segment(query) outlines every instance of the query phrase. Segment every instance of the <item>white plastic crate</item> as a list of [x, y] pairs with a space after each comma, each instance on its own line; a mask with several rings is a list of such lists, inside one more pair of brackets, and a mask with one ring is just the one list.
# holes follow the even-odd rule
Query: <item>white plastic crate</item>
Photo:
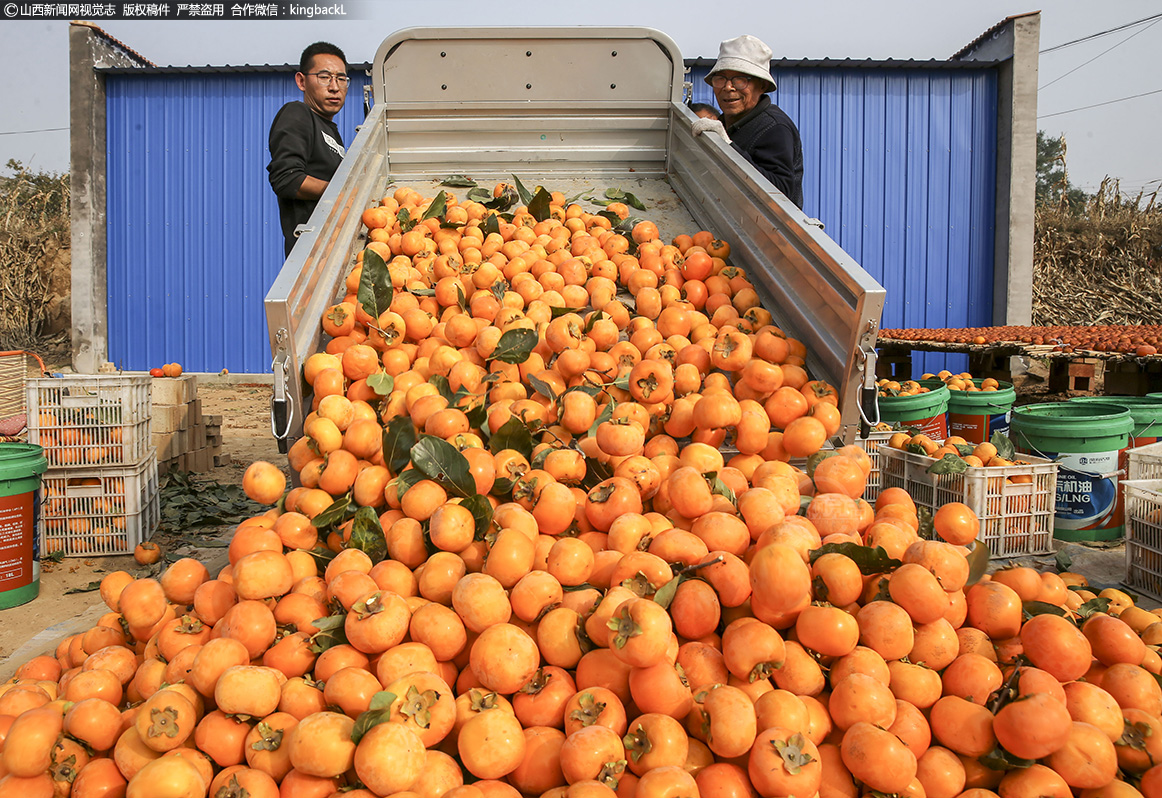
[[1125, 490], [1126, 569], [1124, 582], [1127, 586], [1162, 601], [1162, 478], [1124, 480], [1119, 483]]
[[1136, 447], [1128, 450], [1128, 480], [1149, 480], [1162, 479], [1162, 442], [1157, 442]]
[[157, 460], [152, 454], [143, 464], [132, 467], [112, 467], [51, 469], [43, 475], [41, 486], [41, 509], [38, 527], [42, 555], [63, 551], [66, 556], [99, 556], [131, 553], [137, 544], [147, 539], [157, 526], [160, 517]]
[[70, 468], [86, 466], [138, 466], [154, 452], [150, 432], [151, 402], [151, 378], [147, 375], [72, 375], [67, 377], [30, 379], [27, 386], [29, 442], [42, 445], [50, 468]]
[[[918, 507], [925, 507], [933, 513], [948, 502], [962, 502], [972, 509], [980, 520], [979, 538], [988, 546], [992, 556], [1000, 558], [1052, 552], [1058, 466], [1056, 462], [1031, 456], [1020, 455], [1030, 464], [998, 467], [970, 467], [961, 474], [931, 474], [926, 470], [936, 462], [935, 458], [882, 446], [879, 450], [881, 457], [881, 488], [900, 487], [907, 491]], [[1021, 482], [1010, 482], [1010, 477], [1021, 478]]]

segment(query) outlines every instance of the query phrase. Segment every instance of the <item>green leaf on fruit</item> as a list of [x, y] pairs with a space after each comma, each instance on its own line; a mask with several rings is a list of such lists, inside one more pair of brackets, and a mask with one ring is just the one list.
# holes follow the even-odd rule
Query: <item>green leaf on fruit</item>
[[526, 362], [539, 341], [536, 331], [525, 328], [510, 329], [502, 334], [492, 354], [491, 358], [509, 364], [520, 364]]
[[369, 707], [370, 710], [376, 710], [389, 709], [395, 701], [397, 697], [394, 693], [387, 691], [379, 691], [373, 695]]
[[364, 311], [373, 319], [378, 319], [381, 314], [388, 309], [393, 299], [394, 291], [389, 270], [382, 257], [375, 250], [367, 249], [364, 253], [361, 275], [357, 293], [357, 298]]
[[547, 220], [551, 215], [551, 196], [543, 187], [539, 187], [534, 195], [528, 203], [528, 211], [538, 222]]
[[591, 437], [595, 435], [598, 426], [603, 423], [612, 419], [614, 407], [614, 402], [611, 400], [605, 404], [600, 412], [595, 419], [587, 434]]
[[313, 620], [312, 624], [318, 631], [310, 637], [310, 650], [315, 653], [320, 653], [339, 645], [344, 645], [348, 643], [345, 632], [346, 612]]
[[447, 400], [449, 405], [454, 405], [456, 398], [451, 388], [447, 377], [436, 373], [429, 378], [428, 383], [436, 387], [440, 396]]
[[533, 199], [534, 194], [527, 189], [519, 178], [515, 174], [512, 175], [517, 193], [522, 204], [529, 206]]
[[991, 557], [991, 553], [986, 543], [978, 539], [973, 541], [973, 546], [967, 557], [969, 572], [966, 588], [980, 581], [987, 571]]
[[492, 522], [493, 512], [492, 506], [487, 497], [481, 494], [477, 494], [462, 500], [461, 505], [472, 513], [475, 524], [475, 531], [474, 536], [476, 540], [483, 540]]
[[385, 536], [377, 514], [372, 507], [360, 507], [355, 514], [353, 522], [351, 535], [346, 547], [360, 550], [367, 554], [373, 564], [380, 562], [387, 557], [387, 546]]
[[733, 504], [737, 506], [737, 499], [734, 491], [719, 478], [716, 471], [705, 474], [704, 477], [709, 485], [712, 495], [720, 495], [725, 497]]
[[539, 394], [555, 402], [557, 398], [551, 386], [546, 382], [530, 374], [528, 378], [530, 386]]
[[397, 498], [401, 499], [411, 487], [427, 478], [422, 472], [415, 468], [411, 468], [402, 472], [395, 480], [397, 493]]
[[404, 414], [391, 419], [384, 429], [382, 436], [382, 452], [384, 461], [392, 473], [399, 475], [411, 460], [411, 449], [415, 446], [417, 439], [416, 430], [410, 418]]
[[991, 751], [978, 759], [980, 763], [991, 770], [1005, 772], [1028, 768], [1035, 764], [1035, 760], [1028, 760], [1019, 758], [1005, 750], [998, 745]]
[[1098, 596], [1083, 603], [1075, 610], [1080, 620], [1084, 620], [1095, 614], [1108, 612], [1111, 603], [1111, 599], [1104, 597]]
[[442, 181], [441, 185], [452, 187], [474, 187], [478, 185], [476, 181], [469, 177], [459, 174], [455, 174], [449, 176]]
[[367, 378], [367, 384], [377, 395], [382, 397], [387, 396], [394, 390], [394, 377], [389, 375], [385, 370], [381, 369]]
[[660, 587], [654, 595], [653, 600], [667, 610], [676, 596], [676, 592], [681, 583], [687, 578], [684, 574], [679, 574]]
[[1022, 609], [1024, 614], [1027, 619], [1039, 615], [1048, 614], [1055, 615], [1062, 617], [1066, 617], [1066, 610], [1059, 606], [1047, 602], [1039, 601], [1026, 601], [1022, 603]]
[[405, 207], [400, 209], [397, 214], [397, 219], [402, 234], [410, 231], [413, 229], [417, 222], [411, 218], [411, 215], [409, 209]]
[[966, 461], [956, 454], [948, 453], [935, 462], [926, 469], [927, 473], [935, 475], [958, 474], [964, 473], [969, 467]]
[[997, 450], [997, 454], [1000, 458], [1011, 460], [1016, 455], [1015, 448], [1011, 440], [1004, 432], [996, 431], [991, 436], [990, 441]]
[[489, 449], [494, 454], [506, 449], [515, 450], [527, 459], [531, 457], [534, 444], [531, 434], [526, 425], [517, 416], [512, 416], [493, 434], [489, 441]]
[[444, 440], [430, 435], [422, 435], [411, 451], [411, 460], [415, 468], [447, 489], [449, 493], [465, 498], [476, 494], [476, 486], [467, 460], [460, 451]]
[[346, 521], [353, 502], [351, 494], [349, 493], [336, 499], [333, 503], [312, 519], [312, 524], [316, 529], [323, 530], [342, 523]]
[[882, 546], [871, 547], [848, 542], [842, 543], [829, 543], [812, 550], [809, 555], [810, 562], [814, 563], [819, 557], [829, 553], [838, 553], [854, 561], [859, 568], [861, 573], [866, 576], [891, 572], [903, 565], [903, 561], [890, 557]]
[[430, 204], [428, 208], [421, 217], [421, 221], [433, 218], [442, 218], [446, 212], [447, 195], [444, 191], [440, 191]]
[[358, 715], [351, 733], [351, 741], [357, 745], [361, 740], [372, 728], [382, 723], [390, 721], [391, 713], [389, 709], [370, 709]]

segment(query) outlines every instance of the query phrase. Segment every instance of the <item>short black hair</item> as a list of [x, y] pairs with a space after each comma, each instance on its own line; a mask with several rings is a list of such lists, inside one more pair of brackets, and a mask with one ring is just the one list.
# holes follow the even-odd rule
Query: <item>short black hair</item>
[[313, 60], [316, 55], [324, 54], [336, 56], [342, 60], [345, 66], [348, 62], [342, 50], [336, 46], [327, 42], [320, 41], [312, 44], [305, 48], [301, 55], [299, 67], [299, 71], [305, 75], [310, 69]]
[[692, 102], [688, 104], [688, 106], [692, 112], [696, 113], [700, 111], [712, 113], [716, 119], [719, 117], [719, 112], [717, 108], [711, 104], [699, 102]]

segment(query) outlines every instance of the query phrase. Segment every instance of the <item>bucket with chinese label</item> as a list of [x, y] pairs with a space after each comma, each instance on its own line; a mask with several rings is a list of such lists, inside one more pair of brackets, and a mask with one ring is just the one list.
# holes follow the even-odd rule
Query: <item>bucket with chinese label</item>
[[1120, 540], [1124, 531], [1124, 504], [1119, 486], [1119, 474], [1124, 450], [1128, 448], [1134, 421], [1128, 408], [1112, 403], [1057, 402], [1023, 406], [1013, 410], [1010, 435], [1017, 451], [1057, 461], [1059, 465], [1057, 484], [1054, 527], [1054, 538], [1070, 541]]
[[[974, 444], [989, 441], [994, 432], [1009, 433], [1010, 415], [1016, 396], [1013, 384], [1000, 381], [997, 389], [976, 391], [950, 390], [948, 405], [948, 431], [950, 436], [959, 436]], [[975, 383], [978, 388], [984, 380], [976, 379]]]
[[41, 476], [47, 469], [47, 461], [40, 445], [2, 442], [0, 446], [0, 610], [29, 602], [38, 596], [40, 574], [38, 542], [36, 533]]
[[941, 383], [927, 392], [901, 396], [878, 396], [879, 417], [881, 421], [916, 429], [935, 440], [944, 440], [948, 435], [947, 416], [950, 390]]

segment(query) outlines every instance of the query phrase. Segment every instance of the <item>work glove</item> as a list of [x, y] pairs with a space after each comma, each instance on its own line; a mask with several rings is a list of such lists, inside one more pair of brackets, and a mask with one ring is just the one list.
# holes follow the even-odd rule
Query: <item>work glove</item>
[[731, 140], [727, 133], [725, 128], [720, 120], [699, 117], [692, 123], [692, 131], [695, 136], [698, 136], [708, 132], [716, 134], [722, 137], [725, 142], [729, 144]]

